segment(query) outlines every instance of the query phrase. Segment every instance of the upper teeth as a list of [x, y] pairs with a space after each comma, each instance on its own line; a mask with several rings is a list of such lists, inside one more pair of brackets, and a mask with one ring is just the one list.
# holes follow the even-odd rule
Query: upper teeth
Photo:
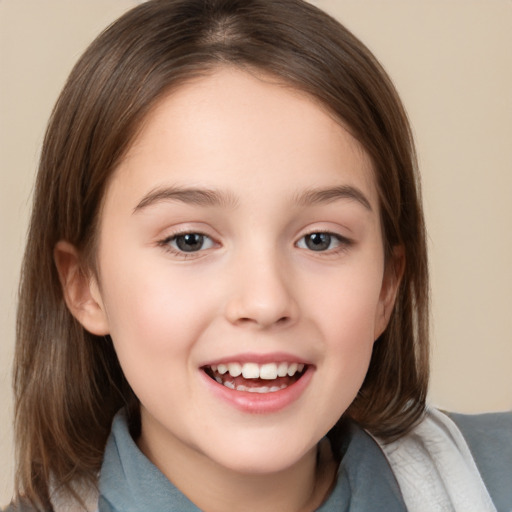
[[211, 369], [223, 375], [228, 372], [233, 377], [237, 377], [241, 375], [247, 379], [259, 379], [272, 380], [278, 377], [292, 376], [304, 369], [304, 364], [300, 363], [288, 363], [284, 362], [278, 363], [266, 363], [260, 365], [256, 363], [246, 363], [242, 364], [234, 362], [235, 363], [223, 363], [216, 365], [211, 365]]

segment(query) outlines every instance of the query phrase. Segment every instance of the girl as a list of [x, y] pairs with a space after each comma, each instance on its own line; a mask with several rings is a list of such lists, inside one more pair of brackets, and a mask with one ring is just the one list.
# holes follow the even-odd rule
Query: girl
[[[361, 42], [328, 16], [301, 0], [152, 0], [127, 13], [92, 44], [75, 67], [54, 110], [43, 147], [21, 284], [15, 376], [18, 483], [12, 510], [189, 511], [479, 510], [508, 510], [510, 503], [511, 415], [494, 415], [474, 420], [455, 416], [460, 429], [444, 414], [425, 408], [428, 373], [428, 284], [424, 226], [412, 138], [404, 111], [388, 76]], [[484, 443], [478, 431], [494, 432]]]

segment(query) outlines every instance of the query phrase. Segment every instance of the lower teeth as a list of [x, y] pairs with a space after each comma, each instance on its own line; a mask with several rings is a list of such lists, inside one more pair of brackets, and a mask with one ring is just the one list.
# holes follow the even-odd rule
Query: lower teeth
[[271, 386], [251, 387], [240, 385], [235, 386], [234, 382], [228, 381], [223, 381], [219, 376], [214, 379], [220, 384], [224, 385], [224, 386], [237, 391], [242, 391], [254, 393], [271, 393], [282, 390], [288, 386], [284, 384], [278, 386]]

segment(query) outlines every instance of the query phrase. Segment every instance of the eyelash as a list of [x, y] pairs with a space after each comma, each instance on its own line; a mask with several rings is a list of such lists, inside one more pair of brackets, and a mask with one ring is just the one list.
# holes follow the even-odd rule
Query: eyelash
[[[329, 256], [338, 254], [346, 251], [353, 245], [353, 241], [337, 233], [328, 231], [318, 230], [314, 230], [310, 232], [303, 235], [295, 245], [302, 249], [308, 250], [313, 253], [318, 253], [321, 255]], [[299, 247], [299, 243], [304, 240], [314, 235], [326, 235], [329, 237], [331, 242], [333, 238], [338, 244], [338, 246], [331, 249], [322, 250], [316, 251], [310, 248], [306, 247]]]
[[[168, 252], [184, 259], [193, 258], [201, 257], [203, 252], [213, 247], [216, 243], [212, 238], [204, 233], [197, 231], [184, 231], [174, 233], [158, 242], [158, 245]], [[334, 232], [318, 230], [315, 230], [303, 235], [295, 244], [295, 246], [313, 253], [317, 253], [327, 255], [335, 255], [345, 251], [353, 245], [353, 241]], [[198, 250], [186, 251], [174, 247], [170, 244], [188, 235], [195, 235], [203, 238], [202, 242], [208, 239], [211, 245], [206, 248], [201, 247]], [[316, 251], [307, 246], [305, 241], [306, 247], [300, 247], [300, 242], [314, 235], [323, 235], [329, 237], [329, 244], [334, 239], [338, 244], [338, 246], [330, 249], [320, 250]]]
[[213, 247], [216, 243], [212, 238], [204, 233], [198, 231], [194, 231], [186, 230], [188, 231], [176, 232], [169, 236], [158, 242], [158, 245], [168, 252], [172, 254], [180, 257], [184, 259], [192, 258], [196, 258], [202, 255], [203, 252], [211, 247], [204, 249], [202, 248], [196, 251], [189, 251], [189, 252], [181, 250], [172, 246], [171, 243], [179, 239], [188, 235], [194, 235], [202, 237], [207, 240], [211, 242]]

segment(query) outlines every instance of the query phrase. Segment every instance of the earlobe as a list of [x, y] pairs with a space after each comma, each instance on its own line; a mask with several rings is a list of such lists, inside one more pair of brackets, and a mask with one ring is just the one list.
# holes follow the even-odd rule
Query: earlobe
[[65, 241], [59, 241], [56, 245], [54, 251], [54, 259], [58, 272], [65, 301], [68, 308], [73, 315], [87, 331], [99, 336], [103, 336], [109, 333], [107, 317], [97, 281], [90, 273], [84, 271], [79, 253], [73, 245]]
[[405, 256], [404, 247], [400, 245], [393, 248], [393, 252], [386, 265], [383, 278], [375, 327], [375, 332], [374, 339], [377, 340], [379, 336], [383, 333], [389, 323], [405, 268]]

